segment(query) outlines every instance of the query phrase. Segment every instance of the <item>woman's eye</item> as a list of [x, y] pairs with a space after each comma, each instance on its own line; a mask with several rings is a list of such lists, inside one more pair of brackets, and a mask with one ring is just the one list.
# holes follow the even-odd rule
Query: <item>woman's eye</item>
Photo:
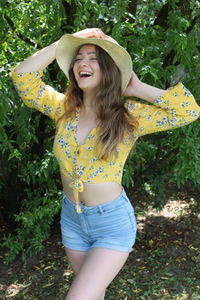
[[[75, 61], [80, 61], [84, 58], [80, 58], [79, 57], [75, 58]], [[89, 60], [97, 60], [97, 57], [91, 57], [93, 58], [89, 58]]]

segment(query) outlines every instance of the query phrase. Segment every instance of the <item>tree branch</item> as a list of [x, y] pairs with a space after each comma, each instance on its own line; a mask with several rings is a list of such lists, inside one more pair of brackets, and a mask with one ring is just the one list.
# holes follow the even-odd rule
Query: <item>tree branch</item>
[[[168, 24], [167, 20], [169, 13], [169, 3], [168, 3], [164, 5], [163, 6], [160, 10], [157, 16], [157, 17], [154, 22], [154, 25], [158, 25], [166, 29], [169, 27]], [[183, 16], [190, 15], [191, 13], [190, 0], [180, 0], [177, 4], [178, 7], [180, 7], [181, 13]]]
[[[158, 14], [157, 17], [154, 22], [154, 25], [158, 25], [164, 28], [165, 29], [167, 29], [169, 26], [167, 21], [169, 13], [169, 3], [163, 5]], [[181, 13], [184, 16], [188, 15], [191, 13], [190, 0], [180, 0], [176, 5], [180, 7]], [[172, 50], [164, 56], [163, 67], [164, 68], [173, 63], [172, 62], [173, 60], [175, 55], [175, 51], [173, 50]], [[198, 21], [200, 17], [200, 16], [196, 16], [191, 22], [190, 26], [185, 30], [185, 33], [188, 35], [192, 30]]]
[[131, 0], [129, 3], [128, 7], [128, 11], [133, 15], [135, 16], [136, 14], [138, 1], [136, 0]]
[[158, 25], [166, 29], [168, 28], [168, 24], [167, 20], [169, 12], [169, 7], [168, 3], [164, 5], [163, 6], [160, 10], [155, 20], [153, 25], [156, 26], [154, 25]]
[[192, 30], [196, 24], [197, 24], [200, 19], [200, 18], [199, 14], [198, 16], [195, 16], [190, 25], [186, 30], [186, 34], [188, 35]]
[[178, 2], [179, 7], [180, 5], [181, 13], [183, 16], [191, 14], [191, 9], [190, 4], [191, 0], [181, 0], [179, 4]]
[[[67, 17], [67, 25], [69, 26], [73, 27], [74, 25], [74, 16], [76, 12], [77, 8], [75, 2], [76, 1], [72, 1], [72, 4], [71, 5], [65, 1], [62, 1], [62, 5], [64, 9], [65, 13], [65, 14]], [[63, 24], [63, 27], [66, 26], [66, 24]]]

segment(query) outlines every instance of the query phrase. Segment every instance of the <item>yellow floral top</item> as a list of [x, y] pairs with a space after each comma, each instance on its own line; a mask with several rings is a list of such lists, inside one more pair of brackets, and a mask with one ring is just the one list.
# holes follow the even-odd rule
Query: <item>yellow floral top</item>
[[[98, 183], [108, 181], [121, 183], [124, 164], [131, 149], [138, 137], [147, 134], [176, 128], [187, 124], [197, 119], [200, 114], [200, 109], [191, 93], [180, 83], [174, 87], [169, 89], [160, 97], [155, 101], [154, 105], [142, 104], [136, 101], [128, 100], [125, 104], [129, 112], [135, 116], [138, 120], [139, 126], [136, 134], [126, 134], [123, 141], [118, 145], [118, 156], [106, 161], [98, 159], [95, 155], [95, 150], [96, 140], [98, 133], [98, 128], [94, 128], [87, 137], [83, 145], [78, 144], [76, 135], [79, 122], [80, 109], [78, 107], [75, 115], [68, 118], [63, 118], [58, 122], [54, 142], [54, 153], [60, 165], [60, 170], [64, 175], [73, 181], [69, 185], [73, 188], [77, 205], [77, 211], [80, 212], [78, 193], [83, 191], [83, 182], [92, 183]], [[43, 72], [38, 70], [38, 72], [20, 73], [12, 72], [12, 76], [16, 87], [20, 96], [26, 105], [36, 109], [47, 115], [56, 121], [64, 114], [64, 94], [58, 92], [54, 89], [44, 83], [41, 79]]]

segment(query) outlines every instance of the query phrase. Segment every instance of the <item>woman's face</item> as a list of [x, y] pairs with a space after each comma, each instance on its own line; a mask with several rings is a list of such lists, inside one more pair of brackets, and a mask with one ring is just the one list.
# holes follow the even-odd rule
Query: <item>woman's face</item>
[[96, 49], [94, 45], [85, 45], [80, 48], [80, 49], [76, 56], [75, 61], [73, 68], [74, 75], [78, 85], [80, 89], [84, 92], [95, 90], [99, 85], [101, 81], [102, 75], [102, 74], [98, 61], [97, 56]]

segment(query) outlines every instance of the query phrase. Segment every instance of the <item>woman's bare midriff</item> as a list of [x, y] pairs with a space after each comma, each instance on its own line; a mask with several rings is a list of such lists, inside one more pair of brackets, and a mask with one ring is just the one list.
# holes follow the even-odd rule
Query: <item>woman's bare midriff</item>
[[[81, 203], [87, 206], [91, 206], [100, 205], [107, 202], [111, 201], [118, 197], [121, 193], [122, 191], [122, 187], [119, 183], [115, 182], [104, 182], [100, 183], [84, 183], [84, 191], [79, 193], [79, 199]], [[72, 180], [71, 181], [68, 177], [67, 179], [61, 172], [61, 178], [63, 186], [63, 190], [66, 195], [71, 201], [75, 202], [73, 190], [69, 185], [69, 184]]]

